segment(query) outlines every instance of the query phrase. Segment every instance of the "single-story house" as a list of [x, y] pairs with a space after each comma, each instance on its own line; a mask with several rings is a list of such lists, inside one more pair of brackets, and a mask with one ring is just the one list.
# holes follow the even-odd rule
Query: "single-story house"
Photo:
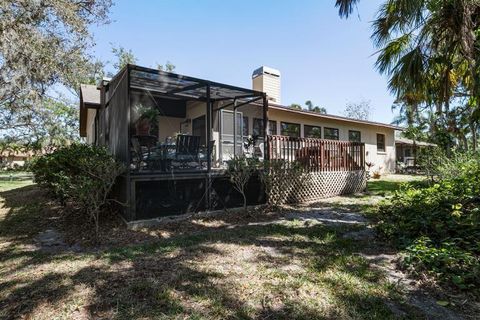
[[[104, 80], [97, 86], [82, 85], [80, 89], [80, 133], [90, 143], [106, 146], [115, 156], [126, 163], [129, 169], [117, 187], [119, 200], [130, 204], [124, 216], [131, 220], [203, 210], [238, 206], [241, 200], [229, 181], [226, 168], [230, 159], [235, 156], [257, 157], [261, 161], [280, 160], [289, 162], [296, 161], [307, 167], [314, 177], [312, 184], [298, 191], [293, 185], [291, 191], [308, 200], [361, 190], [365, 184], [365, 163], [373, 163], [373, 170], [392, 173], [395, 169], [395, 131], [402, 128], [387, 124], [290, 109], [280, 103], [280, 71], [263, 66], [253, 72], [252, 90], [192, 77], [132, 65], [128, 65], [111, 79]], [[248, 183], [248, 204], [258, 204], [266, 201], [263, 187], [258, 178]]]

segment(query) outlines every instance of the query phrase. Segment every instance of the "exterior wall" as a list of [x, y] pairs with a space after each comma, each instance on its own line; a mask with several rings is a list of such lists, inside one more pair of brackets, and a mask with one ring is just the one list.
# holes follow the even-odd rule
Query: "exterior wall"
[[159, 131], [158, 133], [159, 137], [159, 141], [165, 141], [166, 137], [171, 137], [176, 133], [181, 131], [182, 122], [186, 121], [184, 120], [186, 119], [181, 118], [162, 116], [159, 119], [159, 125], [158, 127]]
[[87, 112], [87, 118], [86, 131], [87, 135], [86, 136], [86, 140], [88, 144], [93, 144], [95, 141], [95, 118], [97, 111], [94, 109], [88, 109]]
[[[382, 172], [390, 173], [395, 171], [395, 140], [394, 129], [366, 124], [356, 123], [352, 123], [345, 121], [329, 119], [323, 119], [305, 114], [301, 114], [287, 111], [269, 108], [269, 120], [277, 121], [277, 131], [280, 135], [281, 131], [280, 122], [285, 122], [301, 124], [301, 138], [304, 134], [303, 125], [313, 125], [322, 127], [322, 138], [324, 127], [339, 128], [339, 140], [348, 141], [348, 130], [355, 130], [361, 132], [361, 142], [365, 142], [366, 158], [366, 162], [372, 162], [374, 165], [372, 170], [378, 170]], [[385, 152], [381, 152], [377, 151], [376, 133], [384, 134], [386, 148]]]

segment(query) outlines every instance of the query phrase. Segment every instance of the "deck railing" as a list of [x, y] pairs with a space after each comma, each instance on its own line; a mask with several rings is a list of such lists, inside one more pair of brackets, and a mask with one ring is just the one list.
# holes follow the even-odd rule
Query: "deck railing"
[[340, 141], [311, 138], [299, 138], [284, 136], [272, 135], [267, 137], [269, 150], [270, 159], [275, 160], [285, 160], [291, 163], [296, 161], [304, 166], [311, 171], [347, 171], [364, 170], [365, 166], [365, 147], [364, 143], [356, 142]]

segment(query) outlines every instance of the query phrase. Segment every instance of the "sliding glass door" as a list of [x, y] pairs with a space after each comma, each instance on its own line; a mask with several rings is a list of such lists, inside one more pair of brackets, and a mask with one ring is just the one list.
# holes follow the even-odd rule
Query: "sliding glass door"
[[[222, 161], [226, 161], [230, 159], [235, 155], [239, 155], [243, 153], [243, 116], [242, 112], [236, 112], [228, 110], [221, 110], [220, 125], [220, 147], [221, 157]], [[234, 150], [234, 145], [236, 147]], [[236, 118], [236, 121], [233, 120]]]

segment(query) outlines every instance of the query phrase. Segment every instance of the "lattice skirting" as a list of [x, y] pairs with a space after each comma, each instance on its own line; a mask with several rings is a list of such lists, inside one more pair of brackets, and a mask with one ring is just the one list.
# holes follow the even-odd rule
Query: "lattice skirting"
[[287, 179], [283, 176], [273, 183], [269, 198], [269, 202], [273, 204], [292, 203], [298, 203], [312, 201], [344, 194], [353, 194], [364, 190], [366, 186], [367, 176], [364, 170], [356, 171], [341, 171], [319, 172], [310, 172], [301, 177], [297, 177], [292, 179]]

